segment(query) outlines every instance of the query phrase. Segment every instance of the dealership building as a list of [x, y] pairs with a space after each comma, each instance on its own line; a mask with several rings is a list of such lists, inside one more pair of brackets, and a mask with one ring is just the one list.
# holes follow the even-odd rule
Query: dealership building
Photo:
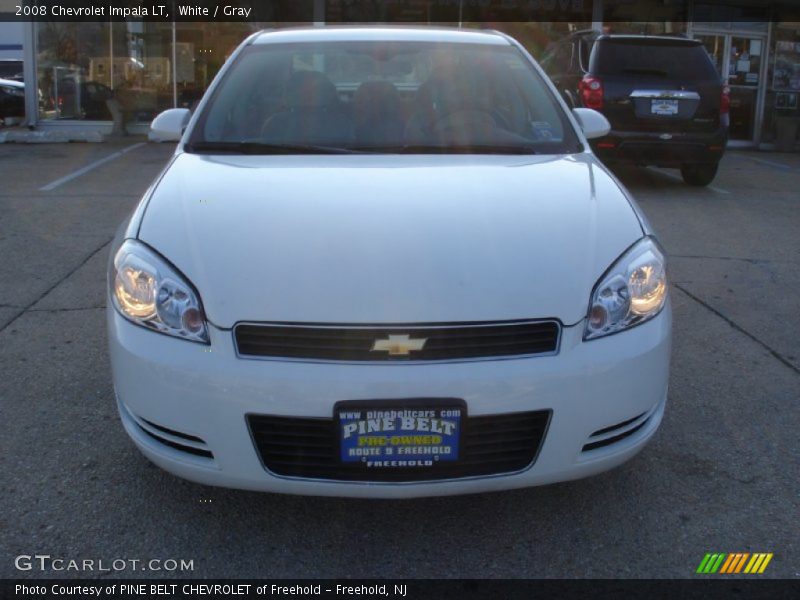
[[[539, 59], [551, 43], [572, 32], [588, 28], [619, 33], [682, 34], [701, 40], [730, 89], [730, 145], [797, 151], [800, 116], [800, 18], [791, 19], [793, 0], [777, 7], [753, 0], [705, 3], [691, 0], [368, 0], [295, 0], [260, 4], [258, 22], [217, 22], [152, 20], [1, 23], [0, 51], [23, 58], [26, 87], [26, 125], [39, 131], [56, 131], [66, 135], [90, 132], [109, 134], [122, 128], [129, 133], [144, 133], [155, 114], [170, 107], [192, 107], [235, 47], [247, 34], [264, 28], [353, 22], [426, 23], [498, 29], [516, 37]], [[0, 13], [14, 9], [7, 0], [0, 0]]]

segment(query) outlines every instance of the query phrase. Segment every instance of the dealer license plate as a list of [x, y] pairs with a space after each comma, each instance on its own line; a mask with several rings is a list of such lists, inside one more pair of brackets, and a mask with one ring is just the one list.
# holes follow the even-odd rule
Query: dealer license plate
[[651, 102], [651, 113], [657, 115], [677, 115], [679, 111], [679, 101], [674, 99], [653, 99]]
[[340, 456], [342, 463], [349, 464], [361, 463], [367, 468], [394, 469], [435, 467], [436, 463], [458, 461], [463, 422], [466, 417], [466, 406], [463, 401], [446, 399], [422, 402], [413, 400], [403, 403], [349, 401], [337, 403], [333, 413], [337, 424], [340, 443]]

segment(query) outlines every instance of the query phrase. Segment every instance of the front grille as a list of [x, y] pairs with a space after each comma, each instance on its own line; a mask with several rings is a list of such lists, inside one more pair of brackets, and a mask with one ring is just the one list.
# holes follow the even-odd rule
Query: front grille
[[535, 462], [551, 416], [551, 410], [538, 411], [466, 418], [464, 425], [460, 460], [449, 463], [441, 462], [429, 468], [368, 469], [360, 464], [344, 464], [339, 461], [338, 438], [333, 418], [301, 418], [258, 415], [248, 415], [248, 422], [255, 446], [265, 468], [277, 475], [330, 480], [392, 482], [435, 480], [511, 473], [524, 469]]
[[543, 354], [557, 352], [560, 330], [559, 322], [553, 321], [514, 321], [469, 324], [365, 326], [285, 324], [241, 324], [236, 326], [234, 333], [239, 356], [352, 361], [454, 360]]

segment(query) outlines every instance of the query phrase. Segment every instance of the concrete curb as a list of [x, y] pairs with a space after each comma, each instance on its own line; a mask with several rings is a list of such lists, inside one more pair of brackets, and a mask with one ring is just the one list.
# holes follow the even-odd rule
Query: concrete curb
[[81, 142], [99, 143], [105, 141], [105, 136], [98, 132], [94, 131], [57, 131], [49, 130], [33, 131], [23, 128], [13, 128], [5, 130], [0, 130], [0, 144], [7, 143], [20, 143], [24, 144], [45, 143], [58, 143]]

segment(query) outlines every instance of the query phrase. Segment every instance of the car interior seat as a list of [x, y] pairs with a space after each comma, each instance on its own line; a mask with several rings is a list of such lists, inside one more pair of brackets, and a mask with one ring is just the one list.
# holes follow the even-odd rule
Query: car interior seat
[[298, 71], [289, 76], [282, 100], [283, 108], [266, 120], [262, 127], [261, 136], [264, 143], [289, 144], [313, 144], [320, 145], [331, 144], [339, 146], [349, 143], [353, 140], [353, 125], [338, 96], [335, 85], [324, 75], [316, 71]]
[[454, 67], [440, 67], [434, 70], [429, 77], [418, 89], [415, 101], [415, 109], [406, 126], [405, 133], [406, 143], [410, 145], [436, 143], [441, 136], [441, 129], [447, 126], [452, 117], [457, 117], [458, 126], [462, 129], [462, 133], [468, 134], [471, 128], [483, 130], [494, 125], [490, 93], [481, 83], [479, 73], [459, 65]]

